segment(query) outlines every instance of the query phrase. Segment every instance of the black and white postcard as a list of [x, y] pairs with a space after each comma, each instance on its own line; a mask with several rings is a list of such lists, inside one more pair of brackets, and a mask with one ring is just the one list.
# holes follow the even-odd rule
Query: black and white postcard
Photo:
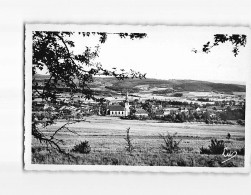
[[25, 170], [124, 171], [179, 172], [247, 173], [250, 169], [250, 98], [251, 30], [245, 27], [201, 26], [167, 26], [113, 25], [66, 25], [26, 24], [25, 29], [25, 106], [24, 121], [25, 131], [24, 164]]

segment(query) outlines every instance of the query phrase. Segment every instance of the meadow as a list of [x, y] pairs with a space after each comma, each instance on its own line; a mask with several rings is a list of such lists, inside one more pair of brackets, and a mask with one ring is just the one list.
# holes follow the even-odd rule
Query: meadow
[[[108, 165], [106, 164], [117, 165], [146, 166], [189, 166], [198, 167], [202, 166], [213, 167], [244, 167], [244, 155], [238, 155], [226, 163], [222, 163], [226, 158], [222, 154], [214, 155], [200, 154], [200, 147], [206, 148], [211, 144], [211, 139], [215, 138], [219, 140], [224, 140], [225, 146], [232, 150], [239, 150], [245, 146], [245, 127], [237, 125], [210, 125], [203, 123], [164, 123], [159, 121], [147, 120], [122, 120], [116, 117], [91, 116], [86, 118], [86, 121], [77, 122], [68, 126], [70, 129], [75, 131], [78, 135], [72, 133], [66, 130], [61, 131], [57, 136], [58, 139], [62, 139], [66, 142], [60, 146], [73, 156], [70, 157], [52, 150], [47, 150], [46, 146], [34, 139], [32, 141], [32, 163], [45, 164], [75, 164], [98, 165]], [[172, 154], [169, 154], [162, 150], [161, 145], [165, 143], [159, 134], [165, 135], [168, 133], [172, 135], [177, 132], [175, 140], [180, 141], [179, 147], [179, 151]], [[90, 154], [81, 154], [70, 151], [75, 145], [80, 143], [87, 140], [91, 148]], [[51, 135], [57, 129], [66, 123], [65, 121], [58, 121], [56, 124], [42, 130], [45, 135]], [[125, 139], [126, 135], [126, 130], [130, 127], [130, 133], [133, 150], [130, 152], [126, 151], [127, 143]], [[227, 138], [228, 132], [232, 138]]]

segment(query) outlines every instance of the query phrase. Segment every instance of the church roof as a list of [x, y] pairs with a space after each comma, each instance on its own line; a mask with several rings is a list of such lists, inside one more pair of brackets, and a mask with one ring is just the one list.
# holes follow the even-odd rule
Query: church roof
[[112, 111], [125, 111], [125, 108], [119, 105], [111, 105], [113, 106], [109, 106], [109, 110]]

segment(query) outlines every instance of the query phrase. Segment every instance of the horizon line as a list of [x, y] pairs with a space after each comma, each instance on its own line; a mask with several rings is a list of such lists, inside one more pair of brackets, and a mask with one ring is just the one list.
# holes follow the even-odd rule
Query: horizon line
[[[159, 78], [150, 77], [146, 77], [146, 79], [150, 79], [163, 80], [184, 80], [197, 81], [210, 82], [214, 83], [231, 84], [242, 85], [246, 85], [246, 81], [238, 81], [222, 80], [209, 80], [211, 79], [205, 80], [201, 80], [189, 78], [171, 78], [167, 79]], [[97, 75], [93, 76], [95, 77], [112, 78], [116, 78], [113, 76]], [[37, 73], [37, 75], [47, 76], [50, 74], [45, 74]]]

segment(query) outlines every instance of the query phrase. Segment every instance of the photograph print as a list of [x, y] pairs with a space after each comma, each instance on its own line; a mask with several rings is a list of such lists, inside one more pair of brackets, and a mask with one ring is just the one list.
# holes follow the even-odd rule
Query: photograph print
[[248, 75], [250, 75], [250, 29], [246, 27], [192, 26], [172, 26], [106, 25], [64, 25], [26, 24], [25, 29], [25, 59], [24, 78], [25, 88], [24, 125], [24, 170], [67, 170], [124, 171], [179, 172], [249, 172], [250, 146], [249, 126], [250, 106], [248, 101], [250, 82]]

